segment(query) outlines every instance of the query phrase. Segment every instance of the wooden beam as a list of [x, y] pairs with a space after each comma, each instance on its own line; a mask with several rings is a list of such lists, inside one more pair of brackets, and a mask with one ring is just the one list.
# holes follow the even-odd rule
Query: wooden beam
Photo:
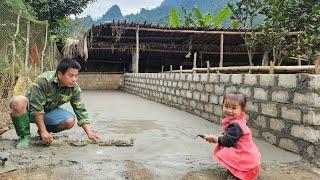
[[[151, 49], [147, 48], [145, 49], [141, 49], [141, 51], [149, 51], [158, 52], [175, 53], [187, 53], [190, 51], [184, 50], [172, 50], [156, 49]], [[123, 50], [122, 48], [115, 48], [108, 47], [104, 48], [89, 48], [89, 50], [120, 50], [124, 51]], [[247, 55], [247, 52], [224, 52], [224, 55]], [[220, 51], [218, 52], [200, 51], [198, 51], [204, 54], [212, 54], [219, 55], [220, 53]], [[263, 54], [263, 52], [255, 52], [255, 54]], [[126, 50], [131, 50], [129, 49], [128, 49]]]
[[[210, 72], [222, 71], [227, 72], [246, 72], [250, 70], [253, 71], [267, 72], [270, 71], [270, 66], [235, 66], [231, 67], [212, 67], [210, 68]], [[295, 73], [293, 72], [310, 71], [310, 72], [314, 71], [315, 67], [315, 65], [304, 65], [300, 66], [274, 66], [274, 71], [281, 72], [290, 72]], [[194, 70], [196, 70], [198, 72], [206, 72], [209, 70], [206, 68], [195, 68], [191, 70], [182, 70], [185, 72], [191, 72]], [[176, 70], [175, 70], [174, 73], [181, 72]]]
[[[233, 31], [234, 32], [228, 31], [212, 31], [208, 30], [206, 31], [188, 30], [180, 30], [176, 29], [176, 30], [169, 29], [165, 29], [149, 28], [140, 28], [141, 31], [161, 32], [182, 33], [202, 34], [218, 34], [235, 35], [240, 35], [251, 34], [251, 32]], [[302, 32], [289, 32], [288, 35], [297, 35], [301, 33]], [[130, 27], [126, 26], [125, 29], [130, 30], [136, 30], [136, 27]], [[261, 32], [255, 32], [259, 34]], [[118, 25], [114, 25], [112, 26], [116, 26]]]

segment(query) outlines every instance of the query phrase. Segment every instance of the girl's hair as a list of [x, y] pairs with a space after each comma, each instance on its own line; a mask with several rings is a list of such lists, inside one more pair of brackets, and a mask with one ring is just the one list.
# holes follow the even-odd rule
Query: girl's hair
[[224, 103], [226, 99], [231, 100], [238, 102], [239, 102], [240, 105], [243, 110], [246, 110], [246, 98], [244, 94], [243, 93], [234, 91], [234, 92], [227, 93], [224, 97], [223, 102]]

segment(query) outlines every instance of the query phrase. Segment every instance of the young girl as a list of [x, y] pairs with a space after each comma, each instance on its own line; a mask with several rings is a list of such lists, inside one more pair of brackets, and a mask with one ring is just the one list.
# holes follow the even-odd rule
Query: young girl
[[236, 178], [248, 180], [255, 179], [259, 172], [260, 166], [260, 160], [261, 156], [258, 149], [252, 140], [252, 136], [251, 132], [249, 128], [246, 124], [246, 102], [245, 97], [242, 93], [238, 92], [232, 92], [225, 95], [223, 102], [223, 114], [224, 118], [222, 122], [224, 130], [220, 136], [212, 135], [207, 135], [203, 138], [210, 143], [218, 143], [215, 148], [213, 152], [214, 159], [218, 162], [223, 166], [229, 170]]

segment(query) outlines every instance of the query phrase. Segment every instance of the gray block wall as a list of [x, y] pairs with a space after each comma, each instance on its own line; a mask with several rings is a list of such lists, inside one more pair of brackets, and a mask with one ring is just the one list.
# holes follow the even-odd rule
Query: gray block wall
[[247, 105], [249, 117], [248, 123], [254, 136], [287, 150], [300, 154], [304, 158], [308, 160], [319, 164], [320, 154], [320, 75], [298, 74], [280, 74], [276, 75], [262, 74], [189, 74], [165, 73], [161, 74], [155, 73], [132, 73], [124, 75], [124, 86], [121, 87], [124, 91], [183, 110], [199, 116], [216, 123], [220, 123], [222, 116], [222, 109], [223, 95], [231, 91], [242, 91], [247, 97]]

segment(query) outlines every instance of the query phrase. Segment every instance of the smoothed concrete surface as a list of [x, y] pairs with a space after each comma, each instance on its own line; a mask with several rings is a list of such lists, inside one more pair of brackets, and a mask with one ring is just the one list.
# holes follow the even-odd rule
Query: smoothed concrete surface
[[[93, 129], [100, 135], [101, 139], [135, 139], [133, 147], [105, 147], [94, 145], [90, 145], [83, 147], [73, 147], [69, 146], [57, 147], [52, 146], [44, 148], [31, 147], [31, 150], [39, 152], [46, 151], [51, 153], [47, 160], [53, 164], [62, 163], [66, 160], [79, 163], [81, 167], [76, 167], [80, 170], [84, 172], [83, 179], [124, 179], [132, 173], [144, 173], [156, 179], [179, 179], [189, 172], [212, 168], [216, 167], [217, 165], [212, 157], [212, 151], [215, 144], [209, 144], [200, 138], [194, 139], [197, 134], [220, 134], [222, 130], [221, 126], [194, 115], [125, 92], [119, 91], [104, 91], [88, 90], [83, 92], [82, 96], [92, 121], [91, 125]], [[260, 140], [254, 139], [262, 155], [262, 162], [266, 164], [275, 163], [283, 163], [297, 161], [301, 159], [299, 155], [283, 150]], [[72, 139], [87, 139], [81, 127], [75, 127], [70, 130], [59, 133], [59, 135], [65, 135]], [[2, 135], [2, 138], [7, 139], [17, 138], [13, 129]], [[36, 135], [36, 129], [33, 124], [32, 135]], [[69, 105], [64, 107], [71, 109]]]

